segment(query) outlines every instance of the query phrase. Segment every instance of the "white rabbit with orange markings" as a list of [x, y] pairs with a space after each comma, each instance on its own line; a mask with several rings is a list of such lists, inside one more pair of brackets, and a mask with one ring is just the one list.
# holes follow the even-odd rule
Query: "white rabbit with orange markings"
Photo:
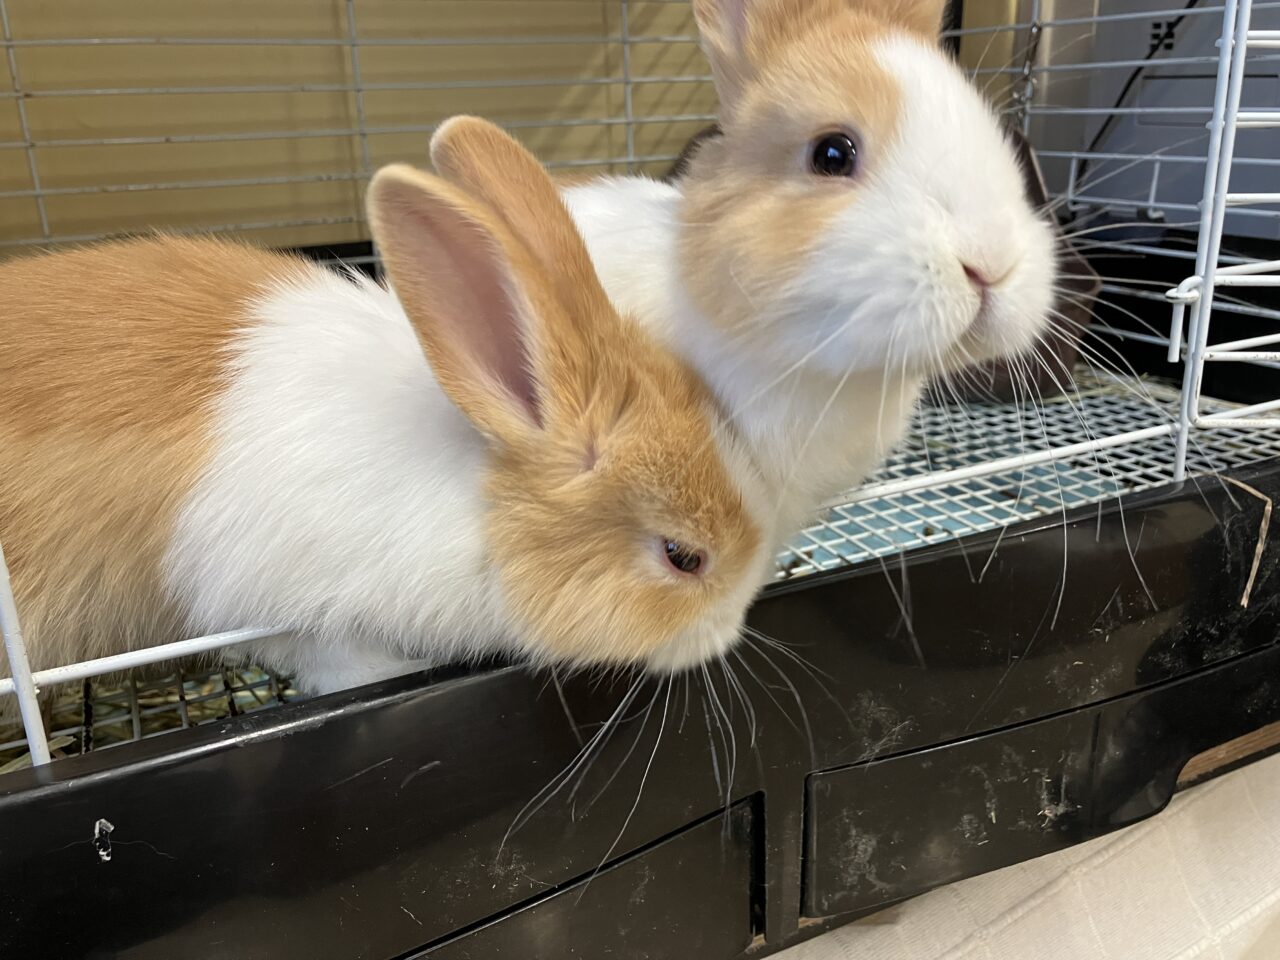
[[370, 186], [367, 209], [393, 289], [293, 258], [220, 241], [165, 237], [124, 241], [21, 259], [0, 266], [8, 299], [0, 329], [0, 525], [33, 667], [37, 670], [190, 636], [245, 627], [283, 627], [293, 633], [240, 651], [320, 692], [432, 665], [503, 651], [541, 662], [639, 665], [666, 672], [716, 656], [736, 640], [745, 611], [768, 565], [762, 488], [748, 459], [698, 377], [638, 325], [613, 311], [550, 177], [514, 140], [484, 121], [461, 117], [443, 126], [432, 143], [441, 178], [399, 165], [381, 170]]
[[822, 503], [862, 481], [901, 436], [927, 379], [976, 362], [1026, 352], [1046, 328], [1057, 273], [1050, 225], [1029, 202], [1017, 161], [993, 111], [936, 43], [945, 0], [691, 0], [720, 100], [722, 134], [701, 143], [677, 187], [640, 177], [605, 178], [564, 190], [607, 291], [619, 307], [631, 311], [701, 372], [751, 450], [770, 490], [774, 543], [793, 533]]

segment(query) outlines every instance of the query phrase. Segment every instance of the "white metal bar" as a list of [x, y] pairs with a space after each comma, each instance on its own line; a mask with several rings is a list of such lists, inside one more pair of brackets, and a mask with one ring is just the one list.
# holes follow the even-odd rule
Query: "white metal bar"
[[1059, 460], [1173, 434], [1176, 430], [1174, 423], [1146, 428], [1023, 454], [989, 460], [970, 466], [927, 473], [904, 479], [867, 484], [850, 495], [831, 502], [826, 506], [857, 502], [914, 491]]
[[[1145, 209], [1148, 205], [1144, 198], [1120, 198], [1082, 194], [1076, 193], [1073, 198], [1076, 203], [1116, 208], [1132, 207], [1138, 209]], [[1280, 210], [1269, 210], [1240, 207], [1229, 211], [1232, 216], [1248, 216], [1269, 219], [1280, 219]], [[1155, 203], [1158, 208], [1191, 213], [1200, 211], [1200, 204], [1162, 200]]]
[[1030, 138], [1031, 108], [1034, 104], [1036, 89], [1035, 75], [1044, 29], [1041, 22], [1042, 10], [1041, 0], [1031, 0], [1029, 13], [1028, 36], [1021, 72], [1022, 81], [1016, 100], [1021, 115], [1019, 119], [1023, 136]]
[[[1094, 240], [1092, 249], [1108, 251], [1113, 250], [1125, 253], [1134, 253], [1146, 256], [1160, 256], [1174, 259], [1195, 260], [1195, 252], [1191, 250], [1184, 250], [1160, 247], [1147, 244], [1133, 243], [1125, 241]], [[1120, 292], [1128, 292], [1122, 288]], [[1164, 296], [1158, 299], [1165, 300]], [[1224, 256], [1224, 260], [1230, 259]]]
[[[1196, 276], [1202, 278], [1192, 314], [1188, 338], [1192, 350], [1185, 364], [1178, 435], [1175, 454], [1174, 480], [1185, 479], [1187, 452], [1191, 429], [1199, 413], [1199, 396], [1218, 258], [1220, 252], [1232, 160], [1234, 154], [1236, 122], [1245, 74], [1244, 65], [1247, 49], [1238, 38], [1248, 29], [1252, 0], [1228, 0], [1225, 4], [1212, 120], [1210, 124], [1210, 143], [1206, 166], [1200, 230], [1197, 253]], [[1169, 356], [1175, 357], [1182, 330], [1181, 309], [1175, 309]]]
[[1265, 128], [1280, 126], [1280, 111], [1247, 110], [1238, 112], [1237, 126], [1245, 128]]
[[[1065, 26], [1092, 26], [1116, 22], [1162, 18], [1188, 17], [1221, 14], [1225, 8], [1221, 5], [1197, 7], [1178, 6], [1159, 10], [1144, 10], [1137, 12], [1097, 15], [1081, 17], [1067, 17], [1042, 21], [1042, 26], [1045, 30]], [[1021, 29], [1026, 23], [1012, 23], [959, 29], [946, 31], [943, 36], [951, 37], [1006, 32]], [[1255, 9], [1270, 9], [1280, 7], [1280, 2], [1261, 2], [1255, 4]]]
[[[207, 134], [88, 138], [56, 138], [0, 142], [0, 149], [24, 149], [30, 146], [45, 148], [119, 146], [212, 143], [322, 138], [339, 138], [357, 136], [358, 128], [312, 128], [303, 130], [248, 131]], [[590, 117], [556, 120], [494, 120], [496, 124], [508, 130], [543, 129], [621, 125], [627, 122], [625, 117]], [[656, 114], [633, 118], [635, 124], [701, 122], [710, 122], [716, 120], [716, 114]], [[388, 125], [369, 127], [366, 132], [371, 136], [421, 133], [431, 134], [439, 127], [438, 123]]]
[[[1076, 63], [1046, 65], [1040, 72], [1056, 73], [1091, 72], [1098, 70], [1123, 69], [1156, 65], [1163, 67], [1176, 66], [1188, 66], [1216, 62], [1216, 55], [1204, 55], [1161, 58], [1157, 60], [1144, 58], [1120, 59], [1101, 61], [1083, 61]], [[1276, 57], [1269, 55], [1255, 58], [1255, 62], [1274, 61]]]
[[1168, 342], [1167, 338], [1146, 333], [1108, 326], [1096, 326], [1090, 328], [1090, 332], [1126, 340], [1145, 343], [1163, 348], [1167, 347]]
[[[1126, 69], [1139, 68], [1153, 65], [1168, 66], [1190, 66], [1215, 63], [1216, 59], [1215, 55], [1197, 55], [1199, 56], [1170, 57], [1153, 60], [1135, 58], [1131, 59], [1103, 61], [1084, 61], [1061, 64], [1050, 64], [1035, 68], [1032, 72], [1036, 74], [1051, 73], [1067, 74], [1080, 73], [1094, 73], [1100, 70]], [[1017, 74], [1021, 72], [1020, 68], [1005, 66], [1001, 67], [981, 68], [970, 72], [974, 77]], [[1263, 55], [1253, 58], [1255, 62], [1272, 62], [1280, 58], [1274, 55]]]
[[1194, 422], [1194, 426], [1200, 429], [1250, 429], [1267, 428], [1274, 429], [1280, 427], [1280, 418], [1264, 418], [1250, 419], [1222, 418], [1200, 415]]
[[1038, 115], [1047, 116], [1121, 116], [1132, 115], [1155, 116], [1181, 116], [1185, 115], [1210, 116], [1210, 109], [1205, 107], [1083, 107], [1056, 105], [1034, 107], [1033, 112]]
[[[8, 92], [0, 93], [0, 99], [43, 99], [89, 97], [231, 94], [342, 93], [354, 93], [359, 89], [355, 84], [333, 83], [299, 83], [295, 84], [273, 84], [76, 88], [27, 91], [20, 95]], [[548, 88], [621, 85], [625, 82], [622, 77], [547, 77], [437, 81], [409, 81], [368, 83], [362, 88], [366, 91], [388, 92], [514, 88]], [[691, 84], [712, 82], [712, 75], [636, 76], [629, 82], [637, 84]]]
[[[247, 223], [170, 227], [165, 228], [167, 233], [188, 234], [211, 232], [245, 232], [270, 229], [351, 224], [359, 222], [359, 218], [354, 216], [346, 217], [316, 218]], [[86, 233], [71, 235], [57, 235], [46, 238], [27, 238], [0, 240], [0, 247], [19, 247], [50, 243], [55, 244], [88, 242], [102, 239], [114, 235], [109, 233]]]
[[1218, 277], [1215, 284], [1219, 287], [1269, 287], [1280, 286], [1280, 276], [1268, 275], [1228, 275]]
[[[277, 629], [243, 629], [170, 643], [36, 672], [30, 676], [37, 687], [78, 680], [102, 674], [127, 671], [139, 667], [170, 660], [178, 660], [254, 640], [287, 636], [289, 631]], [[13, 679], [1, 679], [0, 684], [0, 696], [16, 692]]]
[[1250, 30], [1248, 34], [1248, 44], [1251, 49], [1280, 48], [1280, 30]]
[[1280, 362], [1280, 351], [1264, 351], [1230, 350], [1222, 351], [1210, 349], [1203, 352], [1203, 359], [1207, 361], [1227, 361], [1250, 362], [1261, 361]]
[[354, 181], [367, 178], [365, 173], [335, 172], [309, 175], [252, 177], [232, 179], [112, 184], [76, 187], [0, 191], [0, 199], [40, 196], [72, 196], [176, 190], [195, 190], [311, 183]]
[[1276, 343], [1280, 343], [1280, 334], [1269, 334], [1215, 344], [1210, 348], [1216, 352], [1228, 352], [1236, 350], [1245, 349]]
[[1261, 204], [1280, 203], [1280, 193], [1230, 193], [1227, 198], [1228, 205], [1251, 204]]
[[1280, 260], [1254, 260], [1226, 266], [1219, 266], [1218, 271], [1219, 276], [1238, 276], [1262, 274], [1280, 270]]
[[[8, 66], [19, 123], [20, 132], [26, 153], [28, 173], [35, 196], [37, 214], [43, 238], [49, 239], [51, 232], [47, 211], [43, 196], [40, 195], [42, 185], [25, 102], [23, 97], [24, 89], [15, 53], [11, 46], [6, 49]], [[7, 43], [12, 39], [11, 25], [5, 0], [0, 0], [0, 34]]]
[[1148, 210], [1153, 211], [1158, 210], [1157, 197], [1160, 175], [1162, 168], [1162, 163], [1158, 159], [1152, 166], [1151, 180], [1147, 198]]
[[[1149, 20], [1155, 18], [1174, 18], [1221, 14], [1227, 9], [1225, 4], [1200, 7], [1189, 7], [1185, 4], [1177, 4], [1161, 10], [1143, 10], [1136, 12], [1101, 14], [1083, 17], [1063, 18], [1046, 22], [1045, 27], [1064, 26], [1080, 26], [1138, 20]], [[1262, 10], [1280, 8], [1280, 2], [1269, 1], [1254, 3], [1255, 9]]]
[[[189, 225], [165, 228], [168, 233], [189, 234], [248, 232], [271, 229], [362, 223], [362, 215], [353, 216], [245, 223]], [[64, 244], [89, 242], [110, 237], [116, 234], [103, 232], [0, 240], [0, 248], [14, 248], [45, 244]], [[611, 166], [627, 163], [627, 157], [592, 157], [562, 161], [554, 161], [543, 164], [550, 169], [570, 169], [582, 167]], [[635, 157], [637, 163], [669, 162], [676, 159], [676, 154], [649, 154]]]
[[10, 578], [2, 547], [0, 545], [0, 628], [11, 677], [0, 680], [0, 689], [7, 685], [10, 692], [16, 692], [25, 734], [29, 745], [33, 764], [42, 765], [50, 762], [50, 754], [38, 697], [38, 685], [31, 672], [19, 620]]
[[1280, 420], [1255, 420], [1251, 419], [1237, 420], [1212, 420], [1201, 417], [1197, 419], [1195, 426], [1202, 430], [1245, 430], [1252, 431], [1260, 429], [1274, 428], [1280, 425]]
[[[1280, 321], [1280, 310], [1269, 309], [1248, 304], [1219, 301], [1213, 305], [1215, 313], [1231, 313], [1244, 316]], [[1111, 284], [1103, 284], [1103, 291], [1122, 294], [1126, 296], [1168, 304], [1168, 296], [1150, 291]], [[1180, 357], [1176, 355], [1168, 362], [1176, 362]]]
[[[199, 46], [332, 47], [348, 45], [349, 40], [323, 37], [304, 38], [240, 37], [140, 37], [101, 38], [51, 38], [7, 40], [0, 45], [16, 48], [43, 47], [175, 46]], [[565, 35], [444, 37], [360, 38], [363, 46], [412, 47], [527, 46], [603, 45], [622, 42], [618, 34], [597, 35]], [[633, 43], [698, 43], [697, 35], [675, 34], [671, 35], [641, 35], [630, 38]]]
[[[1212, 422], [1228, 422], [1253, 417], [1257, 414], [1280, 410], [1280, 399], [1276, 399], [1242, 407], [1228, 409], [1200, 415], [1200, 420]], [[1280, 423], [1280, 419], [1276, 419], [1276, 423]]]
[[368, 139], [364, 93], [365, 87], [362, 81], [361, 64], [359, 50], [359, 39], [354, 0], [346, 0], [345, 7], [349, 46], [349, 61], [352, 74], [352, 81], [355, 88], [354, 94], [357, 122], [357, 130], [361, 151], [362, 166], [361, 170], [363, 175], [369, 179], [372, 175], [371, 155]]
[[629, 38], [629, 21], [630, 13], [628, 0], [620, 0], [621, 34], [624, 106], [626, 154], [628, 158], [627, 165], [627, 173], [635, 173], [635, 136], [633, 94], [631, 63], [631, 46]]
[[[1119, 160], [1135, 162], [1149, 162], [1158, 161], [1165, 163], [1204, 164], [1206, 160], [1205, 156], [1161, 153], [1139, 154], [1109, 151], [1069, 150], [1036, 150], [1037, 156], [1041, 158], [1077, 159], [1086, 160]], [[1249, 165], [1280, 166], [1280, 158], [1260, 157], [1239, 157], [1234, 160], [1235, 165]]]

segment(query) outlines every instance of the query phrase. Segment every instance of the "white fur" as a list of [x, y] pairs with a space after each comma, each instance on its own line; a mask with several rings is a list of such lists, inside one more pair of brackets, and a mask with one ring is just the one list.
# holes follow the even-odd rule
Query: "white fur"
[[[851, 189], [849, 214], [835, 218], [798, 282], [761, 293], [762, 283], [743, 281], [753, 291], [744, 334], [727, 337], [690, 298], [684, 276], [705, 266], [679, 257], [682, 197], [678, 188], [641, 178], [604, 179], [565, 190], [565, 197], [611, 299], [652, 328], [702, 373], [747, 441], [776, 501], [775, 540], [787, 538], [826, 501], [862, 481], [900, 439], [927, 377], [970, 360], [1020, 353], [1034, 342], [1050, 307], [1054, 273], [1051, 232], [1025, 201], [1020, 172], [990, 110], [969, 83], [937, 50], [903, 36], [882, 41], [877, 50], [881, 63], [899, 84], [903, 111], [898, 142], [875, 176]], [[964, 274], [964, 262], [1006, 279], [993, 290], [981, 323], [975, 323], [981, 299]]]
[[[1049, 308], [1054, 277], [1052, 234], [1024, 199], [1023, 176], [988, 104], [955, 66], [928, 45], [901, 35], [879, 41], [876, 50], [882, 67], [897, 81], [902, 109], [896, 143], [858, 187], [848, 213], [827, 226], [820, 261], [809, 265], [792, 298], [798, 316], [819, 317], [818, 336], [832, 347], [813, 359], [834, 372], [849, 364], [868, 369], [905, 363], [909, 369], [930, 374], [971, 361], [1021, 353], [1031, 346]], [[993, 288], [981, 331], [974, 328], [981, 298], [964, 273], [966, 264], [1003, 281]]]
[[765, 479], [774, 505], [765, 528], [773, 527], [769, 540], [775, 547], [813, 514], [819, 504], [863, 478], [899, 440], [918, 391], [918, 382], [876, 370], [831, 376], [807, 369], [799, 376], [789, 354], [731, 343], [690, 300], [680, 280], [682, 270], [678, 254], [680, 193], [675, 187], [642, 178], [608, 178], [567, 189], [565, 199], [589, 247], [602, 282], [617, 307], [639, 318], [696, 368], [716, 394], [752, 453], [757, 467]]
[[416, 659], [425, 667], [504, 648], [513, 632], [484, 550], [481, 475], [488, 454], [480, 435], [439, 389], [398, 300], [374, 284], [318, 270], [305, 284], [279, 288], [256, 308], [253, 325], [236, 345], [232, 379], [220, 403], [214, 456], [179, 517], [166, 564], [167, 583], [201, 633], [254, 625], [298, 628], [297, 638], [263, 643], [247, 651], [260, 662], [289, 674], [305, 689], [322, 692], [405, 672]]
[[[402, 307], [393, 294], [366, 280], [315, 270], [305, 282], [279, 286], [253, 309], [249, 325], [232, 348], [228, 385], [217, 409], [212, 457], [180, 512], [165, 562], [166, 585], [198, 634], [252, 626], [281, 626], [294, 635], [242, 646], [232, 652], [291, 676], [302, 689], [318, 693], [497, 652], [544, 656], [508, 613], [498, 576], [486, 553], [483, 477], [490, 456], [485, 440], [440, 390]], [[711, 610], [650, 656], [647, 666], [657, 672], [676, 671], [723, 653], [738, 637], [744, 613], [762, 576], [746, 575]], [[719, 425], [714, 438], [751, 514], [765, 514], [762, 493], [740, 444]], [[763, 571], [769, 559], [763, 544], [754, 562]]]

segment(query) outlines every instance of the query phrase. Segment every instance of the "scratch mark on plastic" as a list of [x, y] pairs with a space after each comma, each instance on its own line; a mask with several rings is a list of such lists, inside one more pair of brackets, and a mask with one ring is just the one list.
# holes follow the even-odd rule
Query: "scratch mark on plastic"
[[363, 776], [391, 762], [395, 758], [389, 757], [381, 761], [374, 764], [333, 783], [326, 787], [325, 790], [330, 790]]
[[423, 765], [406, 776], [400, 783], [398, 789], [402, 790], [410, 782], [421, 774], [442, 765], [442, 761], [436, 760]]

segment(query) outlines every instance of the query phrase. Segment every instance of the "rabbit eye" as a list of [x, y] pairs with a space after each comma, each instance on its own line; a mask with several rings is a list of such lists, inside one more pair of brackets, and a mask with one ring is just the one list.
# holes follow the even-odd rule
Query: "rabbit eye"
[[809, 163], [811, 172], [817, 175], [827, 177], [851, 177], [857, 169], [858, 151], [851, 137], [841, 131], [821, 135], [812, 142]]
[[678, 571], [687, 574], [694, 574], [698, 572], [704, 563], [704, 556], [698, 551], [672, 540], [664, 540], [663, 549], [669, 564]]

